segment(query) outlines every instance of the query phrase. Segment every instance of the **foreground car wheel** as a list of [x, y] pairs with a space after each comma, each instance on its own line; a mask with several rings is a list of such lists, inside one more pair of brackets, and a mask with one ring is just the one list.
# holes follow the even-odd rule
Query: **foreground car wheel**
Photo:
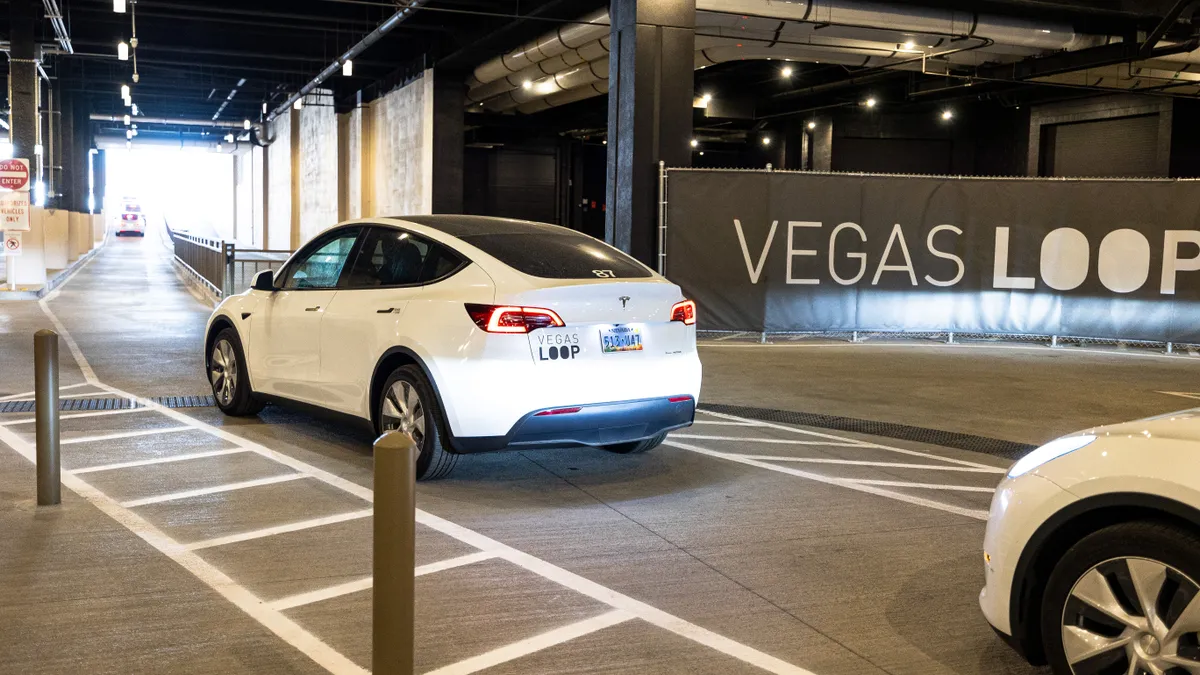
[[443, 445], [441, 431], [441, 414], [432, 388], [420, 367], [409, 365], [395, 370], [386, 381], [380, 398], [378, 410], [379, 432], [397, 430], [411, 434], [420, 449], [417, 461], [416, 474], [418, 480], [427, 480], [445, 477], [452, 471], [460, 456], [452, 452]]
[[1042, 616], [1043, 641], [1055, 673], [1065, 675], [1200, 675], [1200, 537], [1186, 530], [1155, 522], [1135, 522], [1108, 527], [1086, 537], [1066, 552], [1052, 573], [1044, 597]]
[[665, 439], [667, 434], [663, 433], [648, 439], [626, 443], [609, 445], [602, 447], [607, 451], [619, 454], [634, 454], [643, 453], [653, 449], [662, 444]]
[[209, 379], [217, 405], [225, 414], [233, 416], [248, 416], [256, 414], [263, 408], [263, 403], [257, 400], [250, 390], [244, 354], [238, 335], [233, 328], [226, 328], [219, 333], [213, 343], [209, 366]]

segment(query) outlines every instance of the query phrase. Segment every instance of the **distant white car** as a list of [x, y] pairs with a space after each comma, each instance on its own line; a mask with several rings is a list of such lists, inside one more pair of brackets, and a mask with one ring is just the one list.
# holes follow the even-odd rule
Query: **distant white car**
[[146, 224], [145, 217], [141, 210], [140, 206], [132, 203], [125, 203], [117, 223], [116, 232], [117, 236], [133, 235], [138, 236], [145, 236]]
[[1051, 441], [1017, 462], [994, 494], [985, 540], [986, 585], [979, 597], [983, 613], [998, 633], [1034, 664], [1049, 663], [1057, 674], [1079, 675], [1194, 675], [1200, 673], [1200, 413], [1200, 409], [1090, 430]]
[[218, 406], [229, 415], [253, 415], [270, 399], [287, 399], [342, 413], [370, 422], [377, 433], [396, 428], [410, 432], [421, 445], [417, 476], [430, 479], [448, 474], [461, 454], [512, 448], [591, 445], [620, 453], [644, 452], [660, 444], [668, 431], [692, 424], [701, 383], [701, 367], [696, 350], [695, 305], [674, 285], [634, 259], [594, 238], [557, 226], [497, 218], [465, 216], [416, 216], [347, 222], [326, 231], [295, 253], [278, 273], [260, 272], [249, 291], [224, 300], [209, 319], [205, 348], [206, 366]]

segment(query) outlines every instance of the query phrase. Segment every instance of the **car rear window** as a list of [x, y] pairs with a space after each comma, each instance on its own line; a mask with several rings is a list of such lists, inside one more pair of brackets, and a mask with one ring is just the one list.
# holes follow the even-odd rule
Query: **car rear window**
[[636, 260], [589, 237], [566, 230], [561, 233], [533, 232], [513, 232], [467, 235], [459, 238], [521, 272], [536, 277], [558, 279], [623, 278], [646, 278], [652, 276], [651, 271]]

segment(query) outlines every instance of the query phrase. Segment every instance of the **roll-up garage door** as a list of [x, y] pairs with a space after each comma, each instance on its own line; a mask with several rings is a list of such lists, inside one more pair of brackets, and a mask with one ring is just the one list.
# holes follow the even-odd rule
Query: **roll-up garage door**
[[1158, 166], [1158, 143], [1159, 115], [1153, 114], [1140, 116], [1055, 125], [1043, 127], [1043, 160], [1042, 175], [1072, 177], [1159, 177], [1165, 175]]

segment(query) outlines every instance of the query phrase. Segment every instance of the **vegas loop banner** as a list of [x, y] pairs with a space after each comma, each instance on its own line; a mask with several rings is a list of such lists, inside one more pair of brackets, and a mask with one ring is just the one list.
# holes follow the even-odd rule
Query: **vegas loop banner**
[[1052, 335], [1200, 343], [1200, 181], [981, 179], [671, 169], [668, 174], [665, 248], [667, 276], [700, 304], [700, 329], [756, 331], [943, 331]]

